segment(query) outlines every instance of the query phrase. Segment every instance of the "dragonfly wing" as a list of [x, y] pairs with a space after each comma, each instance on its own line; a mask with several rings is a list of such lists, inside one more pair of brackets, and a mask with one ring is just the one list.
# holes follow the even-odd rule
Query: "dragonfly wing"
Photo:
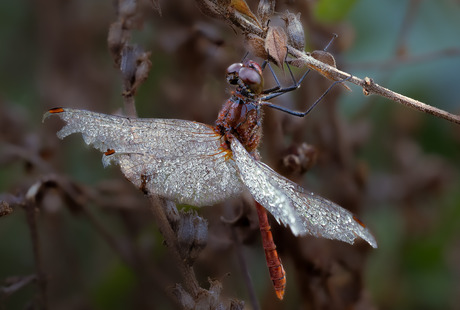
[[296, 215], [302, 223], [303, 230], [300, 232], [300, 236], [309, 234], [315, 236], [339, 240], [352, 244], [358, 236], [368, 242], [372, 247], [377, 248], [376, 240], [373, 236], [360, 220], [349, 211], [326, 199], [311, 192], [308, 192], [301, 187], [289, 180], [283, 177], [265, 165], [267, 173], [271, 173], [272, 181], [282, 188], [293, 203]]
[[290, 198], [286, 194], [283, 189], [271, 180], [271, 174], [267, 172], [261, 162], [257, 161], [249, 154], [241, 143], [234, 137], [231, 142], [231, 147], [234, 160], [237, 166], [240, 177], [255, 200], [271, 213], [277, 221], [289, 226], [295, 235], [299, 235], [303, 229], [302, 224], [296, 216], [294, 207]]
[[235, 163], [228, 159], [229, 155], [221, 146], [221, 136], [215, 132], [211, 127], [200, 123], [183, 120], [130, 118], [67, 108], [50, 109], [43, 118], [56, 114], [67, 123], [57, 134], [61, 139], [73, 133], [82, 132], [84, 141], [88, 144], [105, 153], [103, 157], [104, 166], [113, 162], [120, 166], [122, 171], [127, 178], [139, 188], [172, 200], [176, 202], [198, 206], [213, 204], [239, 194], [243, 191], [244, 187], [237, 175]]
[[[295, 183], [280, 175], [263, 163], [252, 158], [237, 139], [233, 139], [231, 145], [234, 159], [237, 164], [240, 176], [256, 201], [266, 208], [279, 222], [289, 225], [295, 235], [310, 235], [343, 241], [352, 244], [357, 237], [361, 237], [373, 247], [378, 247], [375, 239], [369, 231], [352, 213], [332, 202], [312, 193], [306, 191]], [[270, 197], [272, 195], [277, 197]]]

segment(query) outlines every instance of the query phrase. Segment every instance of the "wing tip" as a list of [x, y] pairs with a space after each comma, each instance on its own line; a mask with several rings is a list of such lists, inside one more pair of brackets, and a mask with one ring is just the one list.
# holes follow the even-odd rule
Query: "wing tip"
[[374, 236], [370, 233], [366, 226], [357, 216], [353, 215], [352, 216], [353, 220], [360, 226], [360, 233], [356, 236], [358, 236], [364, 240], [375, 249], [378, 248], [377, 243]]
[[[378, 247], [377, 242], [374, 236], [369, 232], [367, 228], [364, 228], [359, 230], [358, 229], [358, 233], [354, 232], [355, 235], [368, 243], [372, 248], [377, 249]], [[352, 243], [353, 245], [354, 241], [354, 239]]]
[[378, 247], [377, 243], [374, 237], [369, 233], [369, 235], [364, 239], [372, 248], [377, 249]]

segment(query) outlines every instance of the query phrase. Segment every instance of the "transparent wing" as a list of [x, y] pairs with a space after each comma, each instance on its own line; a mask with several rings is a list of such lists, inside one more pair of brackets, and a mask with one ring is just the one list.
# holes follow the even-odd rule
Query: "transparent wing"
[[372, 247], [376, 248], [377, 244], [373, 236], [353, 214], [334, 203], [312, 193], [308, 192], [293, 182], [283, 177], [261, 162], [254, 160], [237, 139], [232, 139], [231, 144], [234, 159], [236, 163], [242, 180], [256, 201], [266, 208], [278, 221], [289, 226], [295, 235], [305, 235], [309, 234], [314, 236], [340, 240], [348, 243], [353, 244], [356, 237], [360, 237], [369, 243]]
[[243, 191], [244, 186], [238, 177], [235, 165], [232, 160], [228, 160], [229, 154], [221, 148], [221, 136], [210, 127], [204, 124], [184, 120], [164, 119], [152, 119], [130, 118], [103, 114], [82, 110], [63, 108], [57, 108], [51, 110], [44, 115], [44, 119], [55, 113], [67, 123], [57, 134], [61, 139], [73, 133], [82, 132], [84, 141], [88, 144], [105, 153], [103, 160], [104, 165], [114, 162], [120, 166], [122, 171], [128, 179], [138, 187], [180, 203], [189, 204], [197, 206], [210, 205], [239, 194]]

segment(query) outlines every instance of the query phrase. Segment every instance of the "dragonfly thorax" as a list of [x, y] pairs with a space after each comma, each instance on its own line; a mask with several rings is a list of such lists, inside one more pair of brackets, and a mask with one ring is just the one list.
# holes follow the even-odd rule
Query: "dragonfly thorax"
[[218, 118], [216, 121], [216, 130], [222, 135], [229, 146], [229, 142], [227, 138], [228, 134], [236, 137], [251, 154], [255, 154], [262, 135], [262, 130], [261, 126], [262, 120], [262, 112], [261, 107], [258, 101], [247, 97], [236, 91], [226, 102], [219, 113]]

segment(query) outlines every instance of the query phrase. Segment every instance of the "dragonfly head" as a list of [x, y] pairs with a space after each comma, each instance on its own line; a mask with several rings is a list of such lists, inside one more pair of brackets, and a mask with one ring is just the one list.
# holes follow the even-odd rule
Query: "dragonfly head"
[[262, 92], [263, 88], [263, 83], [262, 70], [259, 64], [251, 60], [248, 60], [243, 63], [235, 63], [231, 65], [227, 68], [226, 73], [227, 81], [232, 85], [238, 85], [243, 94], [250, 96], [258, 95]]

